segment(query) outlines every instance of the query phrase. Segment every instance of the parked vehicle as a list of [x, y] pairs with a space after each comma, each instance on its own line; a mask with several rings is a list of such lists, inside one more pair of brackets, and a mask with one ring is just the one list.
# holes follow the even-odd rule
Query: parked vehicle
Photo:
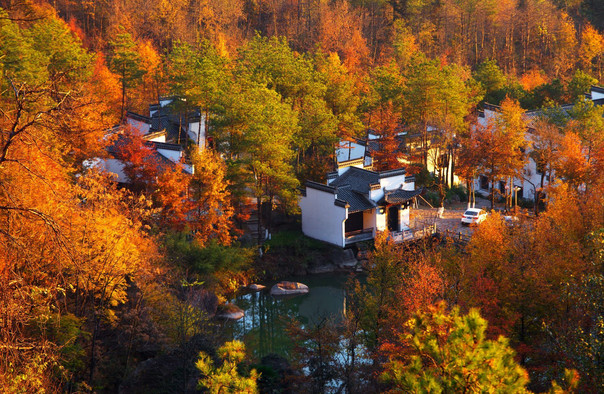
[[487, 212], [483, 209], [475, 208], [468, 208], [462, 216], [461, 221], [462, 225], [470, 225], [474, 224], [478, 225], [485, 220], [487, 216]]

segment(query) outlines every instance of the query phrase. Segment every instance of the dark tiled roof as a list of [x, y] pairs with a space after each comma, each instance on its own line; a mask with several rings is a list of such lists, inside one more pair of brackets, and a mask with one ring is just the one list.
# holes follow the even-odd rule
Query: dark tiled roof
[[127, 111], [125, 117], [128, 118], [143, 122], [148, 123], [148, 124], [151, 123], [151, 118], [146, 116], [141, 115], [130, 111]]
[[[164, 168], [167, 166], [173, 166], [176, 164], [157, 151], [157, 149], [165, 149], [181, 151], [183, 148], [179, 145], [145, 141], [144, 144], [151, 148], [151, 155], [149, 159], [157, 162], [160, 166], [160, 168]], [[116, 159], [121, 160], [120, 149], [129, 142], [127, 137], [122, 134], [118, 134], [111, 145], [108, 145], [106, 149], [108, 153]]]
[[334, 202], [334, 205], [345, 208], [348, 207], [350, 207], [348, 203], [346, 201], [338, 199], [337, 198]]
[[124, 136], [120, 131], [116, 131], [116, 133], [111, 136], [112, 140], [112, 143], [107, 145], [106, 148], [107, 152], [114, 156], [118, 154], [122, 146], [124, 146], [127, 142], [126, 138]]
[[152, 156], [155, 161], [155, 162], [159, 164], [159, 169], [162, 170], [168, 167], [171, 167], [176, 166], [176, 163], [167, 158], [160, 153], [156, 150], [152, 150]]
[[420, 188], [412, 191], [399, 189], [391, 191], [386, 191], [384, 198], [381, 202], [385, 201], [387, 203], [392, 204], [396, 204], [403, 203], [419, 195], [423, 192], [424, 188]]
[[149, 141], [145, 143], [149, 145], [149, 146], [153, 146], [157, 149], [171, 150], [174, 151], [182, 151], [183, 147], [180, 145], [176, 144], [166, 143], [154, 141]]
[[369, 153], [379, 151], [380, 147], [380, 144], [378, 139], [371, 139], [373, 140], [369, 140], [367, 144]]
[[590, 89], [590, 91], [594, 91], [598, 93], [603, 93], [604, 95], [604, 87], [603, 87], [592, 85]]
[[327, 185], [312, 181], [306, 181], [305, 185], [308, 187], [318, 190], [330, 193], [335, 194], [336, 190], [335, 188], [329, 185]]
[[337, 195], [338, 199], [345, 201], [349, 204], [349, 213], [363, 211], [374, 208], [375, 204], [366, 197], [363, 194], [351, 189], [349, 185], [338, 187], [337, 191]]
[[349, 167], [349, 169], [343, 174], [331, 182], [330, 186], [338, 187], [346, 185], [349, 185], [352, 190], [362, 193], [368, 193], [370, 189], [371, 184], [379, 183], [379, 173], [362, 169], [355, 167]]
[[156, 113], [151, 118], [151, 124], [150, 131], [152, 132], [164, 130], [171, 136], [174, 132], [178, 133], [178, 129], [172, 130], [175, 125], [169, 119], [168, 115], [164, 114], [160, 114]]
[[498, 112], [502, 109], [501, 108], [500, 106], [487, 103], [485, 103], [484, 102], [483, 107], [485, 110], [489, 110]]
[[377, 204], [368, 198], [369, 192], [380, 186], [380, 178], [385, 178], [405, 174], [405, 170], [401, 169], [379, 172], [371, 171], [354, 167], [350, 167], [347, 171], [330, 183], [329, 187], [335, 187], [338, 199], [344, 200], [350, 205], [349, 212], [352, 213], [366, 210], [374, 208]]
[[379, 177], [382, 178], [386, 178], [400, 175], [404, 175], [406, 172], [404, 168], [399, 168], [401, 169], [397, 169], [384, 171], [379, 172]]
[[593, 100], [593, 102], [595, 106], [599, 106], [604, 105], [604, 98], [600, 99]]

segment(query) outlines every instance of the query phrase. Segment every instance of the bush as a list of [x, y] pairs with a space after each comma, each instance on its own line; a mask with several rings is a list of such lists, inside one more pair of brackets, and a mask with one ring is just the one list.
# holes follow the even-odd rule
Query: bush
[[438, 192], [433, 192], [435, 191], [428, 190], [423, 196], [424, 199], [433, 207], [439, 207], [440, 205], [440, 197]]
[[523, 198], [519, 198], [518, 201], [517, 205], [521, 208], [528, 209], [533, 209], [535, 204], [533, 200]]
[[296, 256], [301, 256], [305, 254], [310, 250], [321, 251], [325, 251], [326, 245], [322, 242], [308, 237], [298, 230], [288, 230], [279, 232], [272, 235], [272, 239], [266, 242], [265, 245], [268, 246], [267, 250], [273, 249], [277, 251], [288, 250], [292, 252]]
[[415, 174], [415, 181], [416, 187], [431, 187], [435, 182], [435, 177], [428, 171], [426, 167], [420, 164], [411, 164], [410, 167], [419, 167], [422, 169]]
[[453, 200], [455, 195], [456, 196], [458, 197], [460, 202], [466, 202], [468, 199], [467, 193], [465, 188], [459, 184], [448, 189], [446, 193], [446, 199], [449, 200]]
[[166, 236], [164, 243], [169, 256], [184, 265], [193, 269], [200, 274], [206, 274], [213, 273], [220, 270], [241, 271], [247, 269], [252, 263], [254, 256], [254, 248], [246, 248], [238, 245], [230, 246], [220, 245], [216, 240], [212, 240], [202, 248], [195, 240], [190, 240], [186, 233], [181, 232], [179, 233], [171, 233]]

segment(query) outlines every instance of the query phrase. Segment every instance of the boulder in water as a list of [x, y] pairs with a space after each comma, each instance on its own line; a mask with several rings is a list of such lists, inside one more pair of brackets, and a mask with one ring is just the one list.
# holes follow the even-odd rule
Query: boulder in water
[[309, 290], [308, 286], [304, 284], [297, 282], [293, 282], [283, 281], [274, 285], [271, 289], [271, 295], [278, 296], [284, 295], [288, 295], [307, 294]]
[[238, 320], [244, 317], [245, 313], [242, 309], [237, 306], [233, 304], [227, 304], [221, 307], [220, 306], [218, 313], [215, 315], [219, 318], [230, 320]]

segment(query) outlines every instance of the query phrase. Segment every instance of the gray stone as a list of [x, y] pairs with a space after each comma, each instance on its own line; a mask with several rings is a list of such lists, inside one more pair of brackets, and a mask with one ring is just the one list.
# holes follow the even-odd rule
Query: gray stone
[[330, 259], [336, 266], [344, 268], [348, 268], [353, 267], [357, 264], [357, 260], [352, 249], [333, 249], [330, 254]]
[[288, 295], [307, 294], [309, 290], [308, 286], [301, 283], [295, 282], [291, 282], [283, 281], [274, 285], [271, 289], [271, 295], [278, 296], [284, 295]]
[[229, 320], [238, 320], [244, 317], [245, 313], [242, 309], [233, 304], [226, 304], [222, 309], [222, 310], [217, 313], [216, 317]]

